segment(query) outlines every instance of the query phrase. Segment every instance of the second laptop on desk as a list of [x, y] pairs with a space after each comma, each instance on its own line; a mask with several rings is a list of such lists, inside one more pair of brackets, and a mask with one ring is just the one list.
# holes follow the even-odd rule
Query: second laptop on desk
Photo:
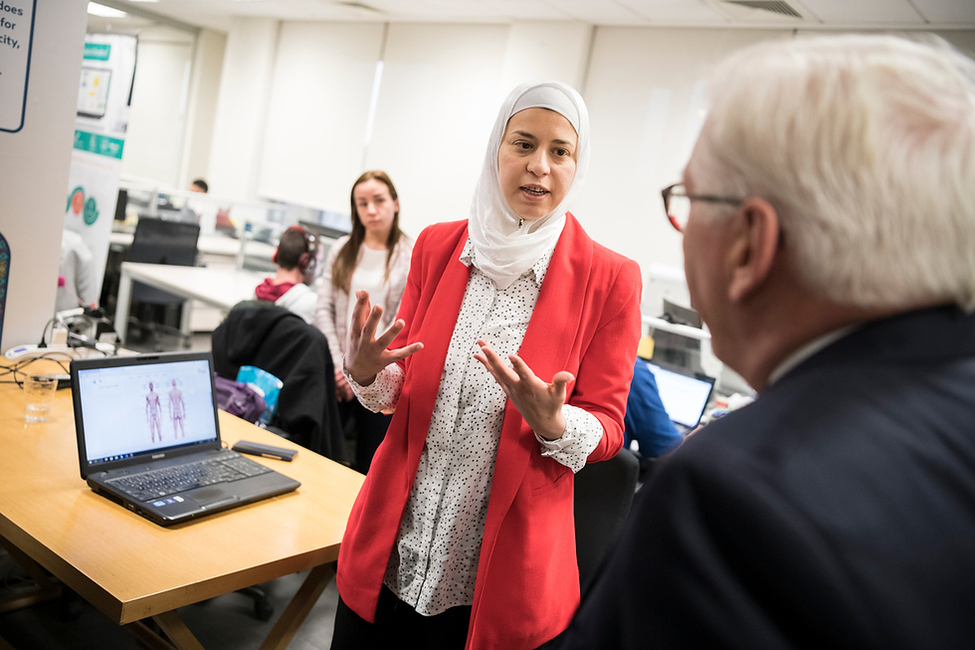
[[641, 358], [639, 362], [645, 363], [654, 376], [661, 401], [676, 429], [685, 436], [699, 425], [714, 389], [715, 379], [709, 376], [682, 369], [664, 367]]
[[208, 353], [174, 353], [76, 360], [71, 363], [72, 390], [81, 474], [92, 490], [161, 525], [170, 525], [294, 490], [300, 483], [222, 446], [213, 381], [212, 356]]

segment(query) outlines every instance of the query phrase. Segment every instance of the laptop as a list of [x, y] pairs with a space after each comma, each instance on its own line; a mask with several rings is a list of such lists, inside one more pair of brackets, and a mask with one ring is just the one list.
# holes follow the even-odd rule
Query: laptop
[[70, 367], [74, 412], [81, 474], [93, 491], [158, 524], [167, 526], [295, 490], [300, 483], [222, 446], [218, 421], [212, 357], [209, 352], [153, 354], [73, 360]]
[[681, 434], [686, 434], [698, 426], [707, 406], [715, 384], [715, 379], [706, 375], [668, 368], [641, 359], [654, 374], [659, 394], [664, 407], [676, 428]]

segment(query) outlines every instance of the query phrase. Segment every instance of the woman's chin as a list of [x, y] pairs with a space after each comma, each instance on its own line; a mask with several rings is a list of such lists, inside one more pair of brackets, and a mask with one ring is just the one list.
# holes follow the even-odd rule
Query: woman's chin
[[514, 210], [515, 214], [526, 223], [537, 221], [547, 215], [551, 211], [547, 207], [534, 205], [528, 206], [523, 205]]

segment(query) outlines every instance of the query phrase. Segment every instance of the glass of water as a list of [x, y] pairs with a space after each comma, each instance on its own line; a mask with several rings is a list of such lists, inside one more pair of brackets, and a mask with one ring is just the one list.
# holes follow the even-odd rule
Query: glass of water
[[26, 404], [25, 421], [30, 422], [46, 422], [57, 386], [57, 378], [49, 375], [29, 375], [24, 382], [24, 389], [26, 397]]

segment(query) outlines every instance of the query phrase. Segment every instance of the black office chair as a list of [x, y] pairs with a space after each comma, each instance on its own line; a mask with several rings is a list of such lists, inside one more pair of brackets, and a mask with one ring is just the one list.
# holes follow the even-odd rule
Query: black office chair
[[[192, 266], [196, 264], [197, 248], [200, 229], [199, 225], [153, 218], [140, 218], [127, 259], [131, 262]], [[149, 336], [155, 350], [160, 352], [163, 348], [161, 334], [171, 335], [182, 341], [184, 347], [189, 347], [191, 339], [174, 325], [180, 322], [181, 310], [185, 302], [183, 297], [134, 281], [131, 295], [138, 318], [130, 318], [128, 322], [143, 334]]]
[[[234, 307], [212, 335], [212, 349], [216, 374], [228, 379], [235, 379], [242, 364], [255, 366], [280, 378], [283, 384], [279, 394], [275, 415], [268, 429], [322, 455], [346, 464], [335, 390], [334, 371], [326, 338], [322, 332], [285, 308], [261, 301], [243, 301]], [[255, 616], [266, 621], [273, 612], [261, 586], [237, 591], [254, 599]]]
[[270, 429], [300, 445], [336, 461], [347, 464], [335, 392], [334, 370], [326, 339], [323, 333], [294, 313], [268, 302], [244, 301], [234, 307], [212, 334], [212, 349], [217, 375], [234, 380], [241, 365], [251, 365], [271, 373], [283, 382], [278, 398], [276, 410]]
[[639, 461], [633, 452], [624, 448], [612, 459], [587, 465], [574, 476], [574, 513], [576, 532], [577, 558], [580, 575], [580, 586], [583, 592], [587, 590], [605, 556], [626, 520], [636, 491], [639, 472]]

